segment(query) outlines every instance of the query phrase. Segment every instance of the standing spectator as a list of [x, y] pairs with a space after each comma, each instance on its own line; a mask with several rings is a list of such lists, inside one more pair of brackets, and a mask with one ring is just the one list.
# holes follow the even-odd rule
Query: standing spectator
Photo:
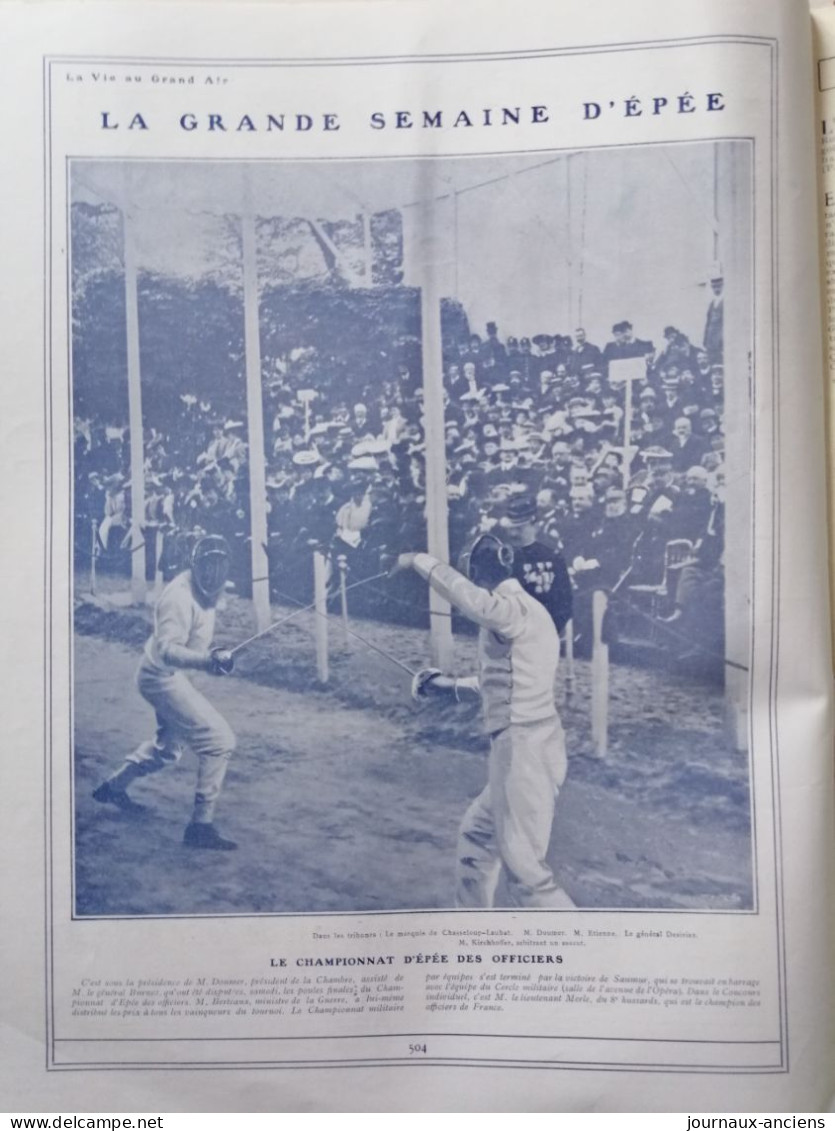
[[563, 555], [557, 548], [548, 546], [537, 539], [536, 521], [538, 512], [536, 500], [531, 494], [519, 494], [511, 497], [506, 504], [503, 531], [514, 552], [512, 576], [516, 578], [527, 593], [546, 607], [558, 631], [562, 632], [572, 615], [572, 584]]
[[504, 345], [499, 341], [497, 324], [493, 321], [486, 323], [487, 339], [481, 348], [482, 365], [489, 383], [494, 384], [504, 381], [507, 374], [507, 352]]
[[717, 264], [711, 276], [710, 285], [712, 296], [707, 311], [703, 342], [704, 348], [712, 365], [723, 363], [723, 339], [724, 309], [723, 294], [724, 282], [721, 268]]
[[575, 339], [568, 358], [568, 367], [572, 375], [583, 377], [589, 376], [593, 372], [599, 372], [603, 363], [603, 355], [598, 347], [588, 342], [585, 328], [577, 328], [575, 332]]
[[607, 343], [603, 352], [603, 360], [608, 365], [610, 361], [639, 357], [645, 357], [655, 352], [652, 342], [633, 338], [633, 326], [627, 319], [612, 326], [613, 340]]

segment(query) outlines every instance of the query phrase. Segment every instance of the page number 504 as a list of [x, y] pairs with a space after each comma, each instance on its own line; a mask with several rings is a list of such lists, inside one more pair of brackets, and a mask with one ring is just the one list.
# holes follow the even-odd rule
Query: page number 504
[[409, 1051], [410, 1055], [427, 1054], [427, 1047], [426, 1043], [411, 1043], [409, 1046]]

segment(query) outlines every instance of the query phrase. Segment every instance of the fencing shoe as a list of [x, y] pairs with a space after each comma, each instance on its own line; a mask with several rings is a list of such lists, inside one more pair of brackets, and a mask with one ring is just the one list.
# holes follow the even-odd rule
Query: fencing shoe
[[102, 804], [109, 803], [114, 805], [123, 812], [134, 815], [144, 814], [147, 810], [145, 806], [134, 802], [128, 795], [126, 791], [106, 780], [92, 792], [93, 799]]

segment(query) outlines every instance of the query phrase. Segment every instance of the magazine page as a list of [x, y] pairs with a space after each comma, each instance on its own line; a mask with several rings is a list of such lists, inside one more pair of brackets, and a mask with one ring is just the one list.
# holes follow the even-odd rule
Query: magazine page
[[817, 234], [808, 15], [801, 4], [544, 5], [522, 4], [5, 4], [0, 12], [6, 123], [2, 325], [9, 393], [4, 420], [7, 624], [3, 830], [7, 837], [3, 1091], [8, 1110], [327, 1111], [398, 1110], [823, 1111], [831, 1090], [832, 773], [821, 354], [814, 258]]

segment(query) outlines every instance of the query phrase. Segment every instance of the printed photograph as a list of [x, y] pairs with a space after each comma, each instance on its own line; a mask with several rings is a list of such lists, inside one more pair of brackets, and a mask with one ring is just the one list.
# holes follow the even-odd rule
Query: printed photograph
[[748, 731], [753, 430], [753, 175], [749, 143], [730, 141], [476, 157], [335, 162], [71, 161], [69, 171], [72, 494], [69, 515], [73, 570], [72, 745], [72, 770], [74, 915], [81, 917], [262, 915], [464, 909], [748, 912], [757, 909]]

